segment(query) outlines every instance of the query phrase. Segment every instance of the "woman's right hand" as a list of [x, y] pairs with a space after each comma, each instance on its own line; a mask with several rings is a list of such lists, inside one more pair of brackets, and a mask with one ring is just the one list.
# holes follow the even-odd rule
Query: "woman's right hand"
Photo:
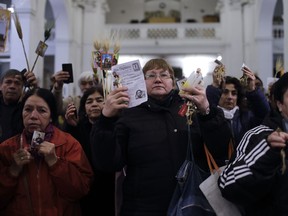
[[29, 151], [27, 149], [19, 148], [13, 155], [14, 163], [11, 165], [9, 170], [10, 170], [11, 175], [18, 177], [20, 173], [21, 172], [24, 165], [30, 163], [31, 160], [33, 160], [33, 158]]
[[104, 107], [102, 111], [102, 114], [106, 117], [113, 117], [118, 115], [121, 109], [122, 110], [124, 108], [128, 108], [129, 101], [129, 97], [127, 92], [128, 88], [123, 86], [118, 88], [117, 88], [111, 92], [107, 96]]
[[51, 78], [52, 82], [53, 81], [55, 89], [59, 90], [61, 89], [62, 91], [63, 85], [65, 80], [69, 80], [67, 79], [71, 76], [69, 76], [69, 72], [65, 71], [59, 71], [55, 73]]

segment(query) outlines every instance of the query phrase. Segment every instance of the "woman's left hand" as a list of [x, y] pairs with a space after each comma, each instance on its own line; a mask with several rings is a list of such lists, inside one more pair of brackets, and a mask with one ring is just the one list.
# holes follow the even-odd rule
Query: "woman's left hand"
[[58, 158], [55, 151], [55, 144], [51, 143], [47, 141], [43, 141], [38, 147], [38, 152], [44, 155], [45, 160], [49, 167], [50, 167], [56, 163], [58, 159]]
[[68, 104], [68, 105], [65, 115], [66, 122], [70, 125], [76, 127], [78, 123], [77, 110], [75, 105], [73, 104], [75, 103], [72, 103]]
[[247, 83], [248, 81], [247, 85], [247, 89], [249, 92], [254, 91], [256, 87], [255, 82], [256, 78], [253, 72], [254, 71], [252, 71], [247, 67], [243, 67], [242, 70], [243, 71], [243, 75], [246, 75], [248, 78]]
[[200, 112], [201, 113], [205, 113], [208, 107], [209, 107], [209, 103], [207, 98], [206, 95], [205, 88], [200, 86], [195, 86], [197, 87], [189, 87], [183, 88], [181, 89], [185, 92], [182, 94], [180, 94], [181, 97], [186, 99], [192, 102], [196, 105]]

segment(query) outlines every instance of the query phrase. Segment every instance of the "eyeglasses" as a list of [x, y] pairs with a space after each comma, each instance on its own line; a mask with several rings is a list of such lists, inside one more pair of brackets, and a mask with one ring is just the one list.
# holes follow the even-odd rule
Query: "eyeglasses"
[[158, 77], [162, 80], [170, 79], [171, 77], [172, 76], [168, 73], [166, 72], [164, 72], [159, 74], [153, 73], [149, 73], [145, 74], [145, 79], [148, 80], [154, 80]]

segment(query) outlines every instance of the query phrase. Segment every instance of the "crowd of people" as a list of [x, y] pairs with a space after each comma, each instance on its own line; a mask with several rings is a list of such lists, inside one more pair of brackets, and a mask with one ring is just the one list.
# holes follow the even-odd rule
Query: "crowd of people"
[[[32, 72], [23, 72], [13, 69], [1, 73], [0, 84], [1, 93], [0, 104], [0, 215], [66, 216], [70, 215], [81, 216], [99, 215], [116, 216], [165, 216], [177, 183], [175, 176], [186, 157], [188, 138], [191, 136], [194, 160], [204, 173], [210, 173], [204, 149], [205, 144], [219, 166], [227, 165], [219, 179], [219, 187], [224, 197], [236, 204], [244, 215], [288, 215], [285, 178], [287, 179], [286, 145], [288, 138], [288, 74], [284, 74], [280, 79], [273, 84], [269, 97], [266, 97], [262, 82], [256, 74], [247, 67], [243, 67], [239, 74], [239, 78], [230, 76], [217, 77], [215, 66], [212, 83], [206, 87], [200, 86], [189, 86], [181, 89], [181, 94], [176, 85], [176, 78], [172, 67], [166, 60], [159, 58], [148, 60], [142, 68], [149, 100], [139, 105], [129, 108], [128, 86], [120, 85], [104, 97], [102, 84], [96, 82], [93, 72], [87, 71], [80, 74], [78, 84], [82, 95], [63, 98], [63, 86], [70, 74], [65, 71], [57, 71], [52, 78], [52, 89], [45, 89], [37, 86], [37, 79]], [[187, 124], [187, 115], [179, 115], [179, 110], [188, 103], [192, 103], [195, 111], [191, 117], [192, 124]], [[32, 148], [31, 144], [36, 132], [44, 134], [41, 142]], [[232, 141], [234, 151], [232, 158], [228, 158], [229, 145]], [[59, 124], [59, 115], [64, 117], [64, 124]], [[117, 177], [119, 173], [123, 175], [120, 182]], [[246, 77], [246, 84], [241, 79], [242, 75]]]

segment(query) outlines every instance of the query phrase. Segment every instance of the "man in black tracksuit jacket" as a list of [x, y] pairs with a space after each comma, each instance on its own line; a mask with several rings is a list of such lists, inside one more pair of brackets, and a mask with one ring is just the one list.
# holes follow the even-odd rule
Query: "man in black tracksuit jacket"
[[275, 88], [273, 93], [275, 102], [277, 106], [276, 110], [272, 110], [269, 117], [266, 118], [262, 124], [248, 131], [244, 136], [236, 150], [235, 158], [229, 164], [222, 174], [219, 179], [219, 187], [224, 197], [240, 206], [243, 210], [243, 215], [252, 216], [288, 216], [288, 187], [287, 156], [288, 154], [286, 146], [288, 139], [288, 73], [286, 73], [274, 84]]

